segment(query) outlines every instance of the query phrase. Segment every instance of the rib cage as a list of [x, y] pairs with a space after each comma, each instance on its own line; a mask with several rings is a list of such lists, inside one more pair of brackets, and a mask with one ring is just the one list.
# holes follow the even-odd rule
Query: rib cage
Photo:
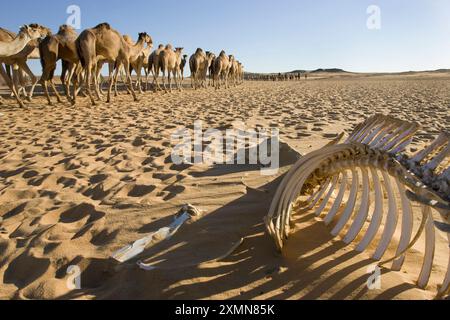
[[[365, 251], [374, 240], [377, 235], [381, 236], [372, 259], [379, 261], [385, 257], [387, 249], [393, 242], [394, 235], [401, 215], [401, 232], [395, 257], [378, 263], [382, 265], [392, 262], [392, 270], [399, 271], [403, 266], [406, 253], [421, 237], [424, 232], [425, 250], [422, 267], [417, 283], [420, 288], [424, 288], [428, 285], [433, 265], [435, 250], [435, 226], [447, 233], [450, 244], [450, 235], [448, 231], [450, 219], [450, 167], [447, 160], [450, 156], [450, 134], [442, 133], [432, 144], [412, 157], [402, 153], [412, 141], [414, 135], [420, 128], [418, 124], [407, 122], [383, 115], [376, 115], [359, 125], [343, 144], [338, 144], [342, 136], [327, 146], [305, 156], [294, 165], [285, 177], [276, 193], [266, 220], [267, 232], [274, 238], [277, 248], [281, 251], [290, 233], [290, 226], [294, 219], [295, 212], [314, 210], [316, 216], [321, 216], [326, 225], [336, 222], [331, 232], [334, 237], [342, 234], [344, 243], [349, 244], [360, 238], [355, 250], [360, 252]], [[413, 203], [421, 206], [422, 218], [417, 234], [413, 235]], [[446, 276], [438, 292], [439, 298], [449, 293], [450, 286], [450, 254]], [[432, 211], [437, 211], [443, 221], [435, 221]], [[387, 194], [387, 207], [384, 202], [384, 194]], [[304, 196], [309, 197], [305, 202], [299, 200]], [[386, 219], [383, 230], [382, 219]]]

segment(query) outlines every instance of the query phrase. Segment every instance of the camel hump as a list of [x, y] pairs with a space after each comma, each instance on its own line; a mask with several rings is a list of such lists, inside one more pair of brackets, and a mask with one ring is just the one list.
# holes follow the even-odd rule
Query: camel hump
[[105, 22], [103, 23], [98, 24], [95, 28], [94, 26], [94, 29], [105, 29], [110, 30], [111, 28], [110, 24]]
[[124, 39], [126, 43], [130, 44], [134, 44], [133, 39], [132, 40], [131, 36], [127, 35], [124, 35], [123, 38]]

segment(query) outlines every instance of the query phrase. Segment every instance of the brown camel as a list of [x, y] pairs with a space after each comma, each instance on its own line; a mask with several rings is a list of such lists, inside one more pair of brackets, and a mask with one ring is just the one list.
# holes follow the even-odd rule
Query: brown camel
[[219, 56], [215, 59], [214, 66], [214, 77], [215, 87], [216, 89], [220, 89], [221, 85], [221, 79], [224, 84], [226, 89], [228, 86], [228, 79], [229, 65], [230, 63], [229, 58], [226, 54], [225, 51], [222, 51]]
[[134, 44], [130, 37], [124, 37], [125, 41], [129, 45], [130, 49], [130, 55], [129, 59], [131, 68], [130, 73], [133, 69], [137, 75], [137, 80], [136, 84], [140, 93], [142, 93], [142, 76], [141, 72], [144, 65], [145, 57], [147, 57], [147, 63], [150, 50], [153, 46], [153, 41], [151, 37], [146, 33], [139, 33], [138, 37], [138, 41]]
[[161, 52], [165, 49], [164, 45], [160, 44], [156, 50], [149, 56], [148, 65], [148, 73], [152, 72], [154, 77], [153, 83], [154, 87], [154, 90], [160, 90], [160, 85], [159, 87], [158, 79], [160, 71], [160, 58]]
[[176, 48], [174, 51], [172, 46], [169, 43], [164, 50], [160, 54], [160, 67], [162, 71], [163, 75], [163, 88], [167, 93], [167, 89], [165, 83], [165, 74], [167, 71], [169, 89], [172, 93], [172, 81], [171, 74], [174, 77], [176, 86], [180, 91], [182, 90], [181, 83], [181, 76], [180, 72], [181, 58], [183, 48]]
[[77, 50], [81, 64], [84, 70], [86, 86], [92, 105], [96, 104], [91, 91], [91, 83], [93, 73], [94, 75], [94, 85], [98, 99], [101, 100], [98, 84], [98, 79], [96, 75], [97, 61], [104, 60], [114, 64], [114, 75], [109, 80], [109, 84], [107, 100], [108, 104], [111, 100], [111, 92], [116, 76], [119, 71], [120, 65], [123, 65], [126, 73], [128, 87], [132, 94], [135, 101], [138, 101], [132, 83], [130, 72], [130, 48], [126, 43], [122, 36], [107, 23], [103, 23], [93, 28], [83, 31], [76, 41]]
[[187, 57], [188, 57], [187, 55], [183, 55], [183, 57], [181, 61], [180, 69], [181, 73], [182, 81], [184, 81], [184, 71], [187, 61]]
[[199, 81], [200, 81], [203, 68], [206, 66], [206, 60], [207, 58], [205, 52], [200, 48], [198, 48], [195, 53], [191, 56], [189, 62], [191, 74], [191, 87], [195, 89], [195, 90], [199, 88]]
[[[58, 102], [62, 101], [53, 83], [53, 78], [57, 63], [60, 59], [64, 61], [63, 67], [64, 71], [62, 72], [61, 81], [63, 83], [68, 101], [74, 105], [77, 88], [77, 77], [74, 77], [73, 97], [70, 97], [70, 86], [77, 67], [79, 63], [79, 60], [75, 42], [78, 36], [75, 30], [71, 27], [67, 25], [62, 25], [56, 35], [48, 36], [40, 43], [39, 47], [41, 63], [43, 71], [42, 74], [41, 81], [44, 87], [49, 106], [52, 105], [48, 90], [48, 84], [49, 82], [57, 98]], [[66, 79], [65, 75], [68, 71], [68, 76]]]

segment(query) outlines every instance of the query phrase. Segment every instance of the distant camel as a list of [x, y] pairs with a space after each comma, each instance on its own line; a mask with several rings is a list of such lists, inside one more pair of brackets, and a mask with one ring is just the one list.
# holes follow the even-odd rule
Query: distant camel
[[195, 53], [191, 56], [189, 61], [191, 76], [191, 87], [195, 89], [195, 90], [199, 88], [200, 86], [201, 75], [207, 63], [207, 58], [205, 52], [200, 48], [198, 48]]
[[[148, 34], [144, 32], [145, 33], [139, 33], [137, 42], [133, 43], [132, 39], [128, 36], [124, 36], [124, 40], [128, 45], [130, 49], [129, 59], [130, 67], [130, 74], [132, 70], [136, 71], [137, 77], [137, 82], [136, 84], [140, 93], [142, 93], [141, 79], [142, 75], [141, 73], [144, 61], [143, 55], [145, 50], [150, 51], [153, 45], [153, 40]], [[147, 47], [144, 46], [147, 45]]]
[[233, 55], [230, 55], [229, 58], [229, 73], [228, 71], [230, 81], [232, 86], [236, 87], [237, 83], [238, 71], [238, 64], [236, 60]]
[[221, 85], [221, 79], [226, 88], [228, 88], [228, 82], [229, 62], [230, 64], [229, 58], [226, 54], [225, 51], [222, 51], [219, 56], [215, 59], [214, 66], [214, 79], [215, 87], [216, 89], [220, 89]]
[[[52, 105], [48, 90], [48, 82], [51, 85], [58, 101], [61, 102], [61, 99], [53, 83], [53, 79], [57, 64], [57, 61], [61, 59], [65, 62], [63, 65], [64, 72], [62, 72], [61, 81], [64, 87], [66, 96], [69, 102], [73, 104], [75, 103], [77, 90], [78, 78], [75, 74], [79, 64], [79, 60], [76, 47], [76, 40], [78, 36], [75, 30], [70, 26], [66, 25], [62, 25], [56, 35], [48, 36], [40, 43], [39, 48], [41, 63], [43, 69], [41, 79], [49, 105]], [[72, 83], [72, 79], [74, 80], [73, 93], [72, 98], [70, 95], [70, 84]], [[68, 74], [67, 79], [65, 76], [66, 72]]]
[[214, 53], [210, 53], [211, 62], [209, 67], [208, 70], [210, 80], [209, 85], [210, 86], [214, 86], [214, 69], [215, 61], [216, 57]]
[[111, 102], [111, 92], [114, 81], [119, 71], [120, 65], [123, 65], [125, 69], [128, 85], [135, 101], [138, 101], [133, 87], [130, 72], [130, 49], [121, 35], [107, 23], [103, 23], [93, 28], [83, 31], [76, 41], [78, 54], [85, 73], [85, 78], [86, 86], [92, 105], [97, 105], [92, 95], [91, 86], [92, 75], [94, 71], [94, 84], [98, 99], [100, 100], [100, 94], [98, 84], [98, 79], [96, 75], [97, 61], [101, 59], [114, 64], [114, 75], [109, 80], [109, 84], [107, 102]]
[[153, 41], [149, 35], [146, 40], [147, 46], [143, 49], [139, 55], [136, 60], [130, 62], [131, 64], [131, 68], [130, 73], [133, 69], [137, 75], [137, 80], [136, 85], [141, 94], [143, 85], [142, 80], [142, 70], [143, 68], [146, 80], [145, 90], [148, 91], [148, 78], [149, 74], [148, 69], [148, 62], [151, 51], [153, 47]]
[[181, 70], [180, 72], [181, 58], [183, 48], [176, 48], [175, 51], [169, 43], [165, 48], [160, 55], [160, 67], [163, 74], [163, 86], [165, 91], [168, 92], [165, 83], [165, 74], [167, 71], [169, 90], [172, 91], [172, 81], [171, 74], [174, 78], [177, 89], [182, 90], [181, 83]]
[[187, 59], [188, 55], [183, 55], [183, 57], [181, 61], [180, 69], [182, 78], [182, 81], [184, 81], [184, 71], [187, 61]]
[[148, 73], [152, 72], [154, 78], [153, 82], [154, 88], [155, 91], [160, 89], [159, 82], [158, 84], [158, 79], [160, 71], [160, 58], [161, 52], [165, 49], [164, 45], [160, 44], [156, 50], [149, 56], [148, 65]]

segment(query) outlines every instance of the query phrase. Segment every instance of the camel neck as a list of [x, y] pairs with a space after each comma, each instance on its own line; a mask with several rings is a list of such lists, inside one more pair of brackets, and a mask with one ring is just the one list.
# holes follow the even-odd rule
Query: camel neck
[[23, 50], [31, 39], [28, 35], [21, 35], [19, 34], [13, 41], [9, 42], [0, 42], [0, 57], [8, 57], [16, 54]]

